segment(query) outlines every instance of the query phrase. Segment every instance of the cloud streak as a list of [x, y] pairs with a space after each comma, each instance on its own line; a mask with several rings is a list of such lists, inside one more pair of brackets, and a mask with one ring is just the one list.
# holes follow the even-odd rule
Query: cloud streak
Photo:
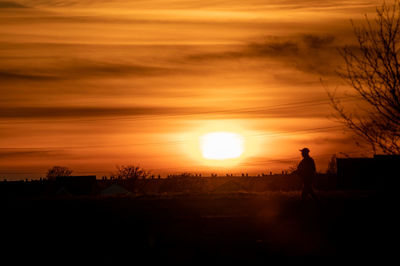
[[0, 159], [25, 159], [40, 158], [63, 157], [65, 158], [68, 154], [66, 151], [57, 149], [44, 149], [40, 148], [38, 149], [0, 149]]
[[16, 9], [23, 8], [23, 9], [27, 8], [27, 7], [18, 3], [10, 1], [0, 1], [0, 9]]
[[193, 54], [186, 58], [195, 62], [199, 62], [203, 63], [221, 60], [249, 59], [274, 60], [283, 64], [287, 67], [294, 68], [301, 71], [306, 72], [324, 75], [333, 75], [340, 62], [339, 58], [338, 49], [342, 48], [343, 44], [338, 42], [335, 36], [330, 34], [317, 35], [315, 34], [305, 34], [298, 36], [289, 36], [285, 37], [271, 36], [267, 37], [264, 41], [250, 43], [234, 51], [215, 53]]
[[14, 107], [4, 108], [0, 107], [0, 118], [22, 118], [26, 119], [31, 118], [76, 118], [99, 117], [137, 116], [152, 115], [161, 115], [159, 116], [194, 114], [201, 109], [194, 108], [168, 107]]
[[28, 74], [12, 72], [0, 71], [0, 81], [6, 82], [9, 81], [20, 81], [18, 80], [27, 81], [44, 81], [55, 80], [59, 80], [59, 78], [55, 76], [48, 75], [34, 74]]
[[122, 63], [102, 61], [75, 59], [58, 60], [54, 66], [42, 66], [33, 68], [29, 66], [19, 65], [8, 71], [6, 69], [0, 70], [0, 80], [5, 81], [23, 80], [42, 81], [48, 81], [78, 79], [98, 78], [117, 77], [146, 77], [170, 75], [177, 72], [178, 70], [171, 67], [145, 65], [130, 63]]

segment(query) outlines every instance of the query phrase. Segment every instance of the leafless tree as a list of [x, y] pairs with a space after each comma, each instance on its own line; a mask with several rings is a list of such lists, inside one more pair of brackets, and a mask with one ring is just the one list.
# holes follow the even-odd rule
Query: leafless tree
[[61, 166], [53, 166], [52, 168], [48, 169], [48, 171], [46, 175], [47, 179], [52, 180], [56, 179], [58, 177], [71, 176], [71, 175], [73, 171], [67, 167]]
[[123, 165], [121, 166], [117, 166], [117, 170], [115, 174], [111, 177], [118, 179], [140, 179], [140, 178], [144, 179], [149, 176], [151, 174], [139, 166], [135, 165]]
[[355, 90], [367, 107], [360, 108], [356, 111], [350, 111], [342, 105], [335, 92], [328, 92], [329, 98], [337, 116], [342, 123], [372, 147], [374, 153], [381, 152], [388, 154], [400, 154], [400, 43], [400, 1], [396, 0], [392, 5], [384, 3], [376, 9], [376, 18], [372, 19], [365, 16], [365, 23], [358, 26], [352, 22], [355, 36], [357, 40], [357, 46], [347, 46], [339, 51], [344, 61], [344, 67], [339, 71], [339, 75]]

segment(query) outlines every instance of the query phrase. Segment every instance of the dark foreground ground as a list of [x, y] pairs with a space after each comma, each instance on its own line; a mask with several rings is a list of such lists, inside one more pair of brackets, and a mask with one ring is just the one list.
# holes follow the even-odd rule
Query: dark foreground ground
[[311, 262], [317, 264], [355, 262], [383, 262], [395, 257], [397, 244], [391, 243], [393, 225], [388, 212], [396, 212], [388, 207], [386, 200], [373, 192], [354, 192], [320, 192], [321, 204], [315, 204], [311, 199], [301, 206], [299, 200], [300, 192], [272, 192], [257, 194], [217, 194], [105, 197], [10, 198], [2, 199], [1, 216], [1, 260], [8, 258], [15, 262], [24, 261], [30, 264], [48, 262], [55, 265], [67, 263], [74, 265], [84, 263], [88, 265], [101, 264], [163, 264], [168, 263], [181, 264], [224, 264], [232, 262], [251, 264], [267, 264], [273, 261], [284, 262]]

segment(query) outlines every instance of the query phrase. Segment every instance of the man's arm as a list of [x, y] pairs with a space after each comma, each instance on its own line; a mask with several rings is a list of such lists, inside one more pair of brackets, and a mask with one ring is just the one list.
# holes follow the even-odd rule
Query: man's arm
[[301, 172], [300, 171], [302, 162], [301, 164], [301, 161], [298, 165], [296, 170], [291, 173], [297, 175]]

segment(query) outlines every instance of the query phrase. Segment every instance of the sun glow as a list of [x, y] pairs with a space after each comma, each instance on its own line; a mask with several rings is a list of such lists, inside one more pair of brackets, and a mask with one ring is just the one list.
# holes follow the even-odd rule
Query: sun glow
[[242, 136], [238, 134], [229, 132], [214, 132], [203, 135], [200, 140], [200, 144], [202, 156], [207, 159], [217, 160], [221, 160], [237, 158], [241, 156], [244, 150], [244, 141]]

